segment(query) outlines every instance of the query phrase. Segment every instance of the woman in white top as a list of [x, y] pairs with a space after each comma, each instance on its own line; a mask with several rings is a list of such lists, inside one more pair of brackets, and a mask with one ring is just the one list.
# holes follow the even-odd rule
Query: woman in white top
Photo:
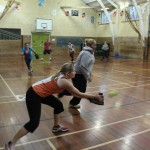
[[68, 44], [68, 52], [71, 58], [71, 61], [74, 61], [75, 48], [75, 47], [70, 41]]
[[102, 47], [103, 52], [103, 56], [101, 60], [102, 62], [105, 57], [108, 61], [109, 59], [109, 46], [106, 41], [105, 41]]

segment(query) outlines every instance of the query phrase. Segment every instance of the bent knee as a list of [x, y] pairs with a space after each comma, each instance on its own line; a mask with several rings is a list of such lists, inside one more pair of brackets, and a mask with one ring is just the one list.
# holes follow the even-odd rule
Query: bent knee
[[32, 123], [34, 122], [28, 122], [28, 123], [24, 125], [24, 128], [28, 131], [32, 133], [36, 130], [39, 125], [39, 121], [35, 121], [37, 122]]
[[54, 114], [58, 114], [64, 111], [64, 108], [62, 103], [60, 103], [57, 105], [58, 106], [54, 108]]

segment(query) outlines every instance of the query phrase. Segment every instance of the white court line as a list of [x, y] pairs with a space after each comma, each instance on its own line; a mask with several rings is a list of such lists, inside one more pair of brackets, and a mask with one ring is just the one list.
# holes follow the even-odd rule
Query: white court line
[[101, 77], [97, 75], [92, 75], [94, 76], [105, 79], [109, 80], [120, 83], [126, 85], [127, 85], [131, 87], [135, 87], [131, 85], [120, 81], [115, 80], [108, 78]]
[[3, 81], [10, 91], [15, 98], [17, 97], [15, 95], [7, 83], [1, 75], [0, 73], [0, 76]]
[[131, 134], [127, 136], [120, 138], [107, 142], [105, 142], [101, 144], [95, 145], [87, 148], [81, 149], [84, 150], [89, 150], [99, 147], [110, 144], [116, 142], [126, 139], [130, 137], [134, 137], [134, 136], [142, 134], [150, 131], [150, 129], [146, 129], [148, 130], [144, 130], [140, 132]]
[[0, 98], [5, 98], [10, 97], [8, 98], [13, 97], [13, 95], [11, 96], [0, 96]]
[[[135, 68], [135, 71], [140, 70], [144, 71], [142, 70], [149, 71], [150, 71], [150, 69], [146, 69], [135, 67], [130, 67], [130, 70], [128, 68], [127, 71], [130, 71], [131, 70]], [[121, 69], [123, 68], [121, 67], [126, 67], [126, 65], [115, 64], [115, 65], [110, 68], [110, 69], [114, 70], [116, 69], [113, 69], [113, 67], [118, 66], [119, 68], [118, 69], [122, 68]], [[106, 68], [102, 66], [103, 67], [100, 67], [100, 66], [96, 64], [93, 66], [98, 66], [97, 68]]]
[[[149, 99], [138, 98], [140, 97], [135, 97], [130, 95], [130, 97], [137, 99], [146, 101], [150, 99], [148, 98]], [[122, 88], [115, 88], [115, 90], [119, 90], [132, 88], [130, 87], [124, 87]], [[145, 85], [133, 86], [134, 87], [136, 88], [137, 87], [149, 86], [150, 84], [143, 84]], [[95, 92], [91, 91], [93, 92], [86, 92], [89, 93], [93, 93], [97, 92], [98, 93], [100, 91], [93, 91]], [[109, 89], [107, 90], [103, 90], [104, 92], [109, 91]], [[123, 95], [123, 94], [122, 93], [122, 95]], [[0, 102], [0, 104], [1, 104], [1, 103]]]
[[[115, 70], [114, 68], [110, 68], [111, 70], [118, 71], [118, 72], [124, 72], [130, 69], [129, 68], [132, 69], [132, 73], [133, 71], [143, 71], [144, 70], [144, 71], [150, 71], [150, 69], [137, 68], [137, 67], [128, 67], [124, 65], [119, 65], [119, 64], [116, 64], [115, 66], [118, 66], [119, 67], [118, 70]], [[118, 71], [120, 68], [122, 69], [122, 67], [126, 67], [126, 68], [124, 68], [125, 70], [124, 71]], [[104, 68], [104, 67], [101, 67], [97, 65], [94, 65], [96, 68]], [[132, 68], [135, 68], [134, 70]], [[150, 77], [147, 77], [147, 78], [150, 78]], [[109, 71], [106, 71], [109, 72]], [[109, 69], [109, 68], [108, 69]], [[141, 76], [142, 76], [142, 75]]]
[[12, 103], [23, 102], [21, 101], [16, 100], [16, 101], [3, 102], [0, 102], [0, 106], [2, 104], [7, 104]]
[[[19, 100], [20, 101], [16, 100], [18, 101], [14, 101], [4, 102], [0, 102], [0, 106], [2, 104], [9, 103], [13, 103], [22, 102]], [[131, 87], [136, 87], [149, 86], [150, 84], [143, 84], [145, 85], [133, 86]], [[115, 88], [115, 90], [125, 89], [132, 88], [130, 87], [125, 87], [121, 88]], [[91, 92], [85, 92], [87, 93], [91, 93], [99, 92], [99, 90], [97, 91], [94, 90], [94, 92], [93, 91]], [[105, 91], [109, 91], [109, 89], [107, 90], [103, 90]], [[95, 86], [98, 87], [102, 87], [100, 86]], [[95, 87], [91, 87], [89, 88], [93, 88]], [[119, 84], [114, 84], [117, 85]], [[16, 96], [15, 98], [17, 99]], [[110, 84], [109, 86], [111, 86]], [[135, 96], [135, 98], [136, 98], [136, 97]]]
[[49, 144], [52, 149], [53, 150], [57, 150], [55, 147], [51, 142], [51, 141], [47, 139], [48, 140], [46, 140], [48, 144]]
[[[130, 87], [125, 87], [121, 88], [113, 88], [116, 90], [125, 89], [132, 88]], [[138, 87], [149, 86], [150, 84], [143, 84], [145, 85], [133, 86], [134, 87]], [[94, 93], [97, 92], [98, 92], [100, 91], [95, 91], [94, 89]], [[107, 90], [103, 90], [105, 91], [109, 91], [109, 89]], [[86, 92], [89, 93], [93, 93], [93, 92]]]
[[[94, 88], [100, 88], [102, 86], [87, 86], [87, 89]], [[141, 82], [145, 82], [145, 81], [138, 81], [136, 82], [129, 82], [129, 84], [132, 84]], [[132, 86], [134, 87], [138, 87], [143, 86], [150, 85], [150, 84], [143, 84], [145, 85]], [[120, 85], [119, 83], [117, 84], [106, 85], [107, 87], [111, 86]], [[0, 98], [11, 97], [13, 96], [0, 96]], [[146, 81], [147, 82], [150, 81], [150, 80], [147, 80]], [[131, 88], [129, 87], [123, 87], [126, 88]], [[26, 95], [24, 94], [19, 94], [22, 95]], [[96, 77], [98, 77], [97, 75]], [[120, 89], [119, 87], [118, 89]], [[99, 77], [100, 77], [100, 76], [99, 75]], [[122, 89], [122, 88], [121, 87], [121, 89]], [[107, 91], [107, 90], [106, 89], [106, 91]], [[89, 92], [88, 91], [88, 93], [89, 93]]]
[[[147, 82], [150, 81], [150, 80], [145, 80], [147, 81], [139, 81], [133, 82], [129, 82], [129, 84], [139, 83], [143, 82]], [[105, 85], [105, 86], [109, 87], [110, 86], [121, 85], [119, 83], [117, 84]], [[100, 87], [102, 86], [87, 86], [87, 88], [93, 88]], [[145, 84], [143, 85], [148, 85], [146, 84]], [[139, 87], [137, 86], [136, 86], [134, 87]]]
[[[146, 115], [142, 115], [126, 119], [122, 120], [107, 124], [99, 126], [100, 127], [95, 126], [97, 127], [87, 128], [89, 129], [80, 130], [75, 132], [67, 133], [62, 135], [54, 136], [47, 138], [36, 140], [28, 142], [25, 142], [21, 144], [17, 144], [16, 146], [21, 146], [31, 144], [40, 142], [48, 140], [53, 139], [60, 137], [63, 137], [75, 134], [80, 133], [94, 129], [98, 129], [109, 126], [124, 122], [129, 121], [136, 119], [142, 118], [146, 116], [150, 116], [150, 114], [144, 114]], [[1, 147], [0, 150], [2, 150], [5, 148]], [[134, 133], [137, 134], [141, 132], [136, 132], [138, 133]]]
[[[150, 85], [150, 84], [147, 84], [136, 86], [131, 85], [129, 84], [141, 82], [145, 82], [146, 81], [141, 81], [133, 82], [126, 83], [119, 81], [113, 80], [109, 78], [105, 78], [97, 75], [92, 75], [94, 76], [105, 79], [110, 80], [116, 82], [121, 83], [125, 85], [127, 85], [131, 87], [138, 87], [148, 85]], [[120, 85], [118, 84], [113, 84], [116, 85]], [[150, 80], [145, 80], [148, 81], [150, 81]], [[110, 84], [109, 86], [111, 86]]]

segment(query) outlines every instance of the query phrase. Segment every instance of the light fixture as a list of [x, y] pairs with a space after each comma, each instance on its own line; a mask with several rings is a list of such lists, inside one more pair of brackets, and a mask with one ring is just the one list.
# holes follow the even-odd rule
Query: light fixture
[[[105, 10], [103, 8], [100, 10]], [[107, 10], [110, 8], [105, 8]]]
[[124, 2], [126, 3], [121, 2], [123, 3], [120, 3], [120, 9], [122, 10], [127, 7], [129, 6], [129, 2]]

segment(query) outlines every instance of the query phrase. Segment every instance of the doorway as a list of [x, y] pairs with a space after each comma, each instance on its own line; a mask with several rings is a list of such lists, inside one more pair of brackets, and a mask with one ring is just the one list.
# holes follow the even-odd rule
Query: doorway
[[48, 38], [50, 42], [50, 33], [40, 32], [32, 32], [32, 47], [36, 52], [37, 53], [40, 55], [44, 54], [43, 53], [44, 47], [44, 43]]

